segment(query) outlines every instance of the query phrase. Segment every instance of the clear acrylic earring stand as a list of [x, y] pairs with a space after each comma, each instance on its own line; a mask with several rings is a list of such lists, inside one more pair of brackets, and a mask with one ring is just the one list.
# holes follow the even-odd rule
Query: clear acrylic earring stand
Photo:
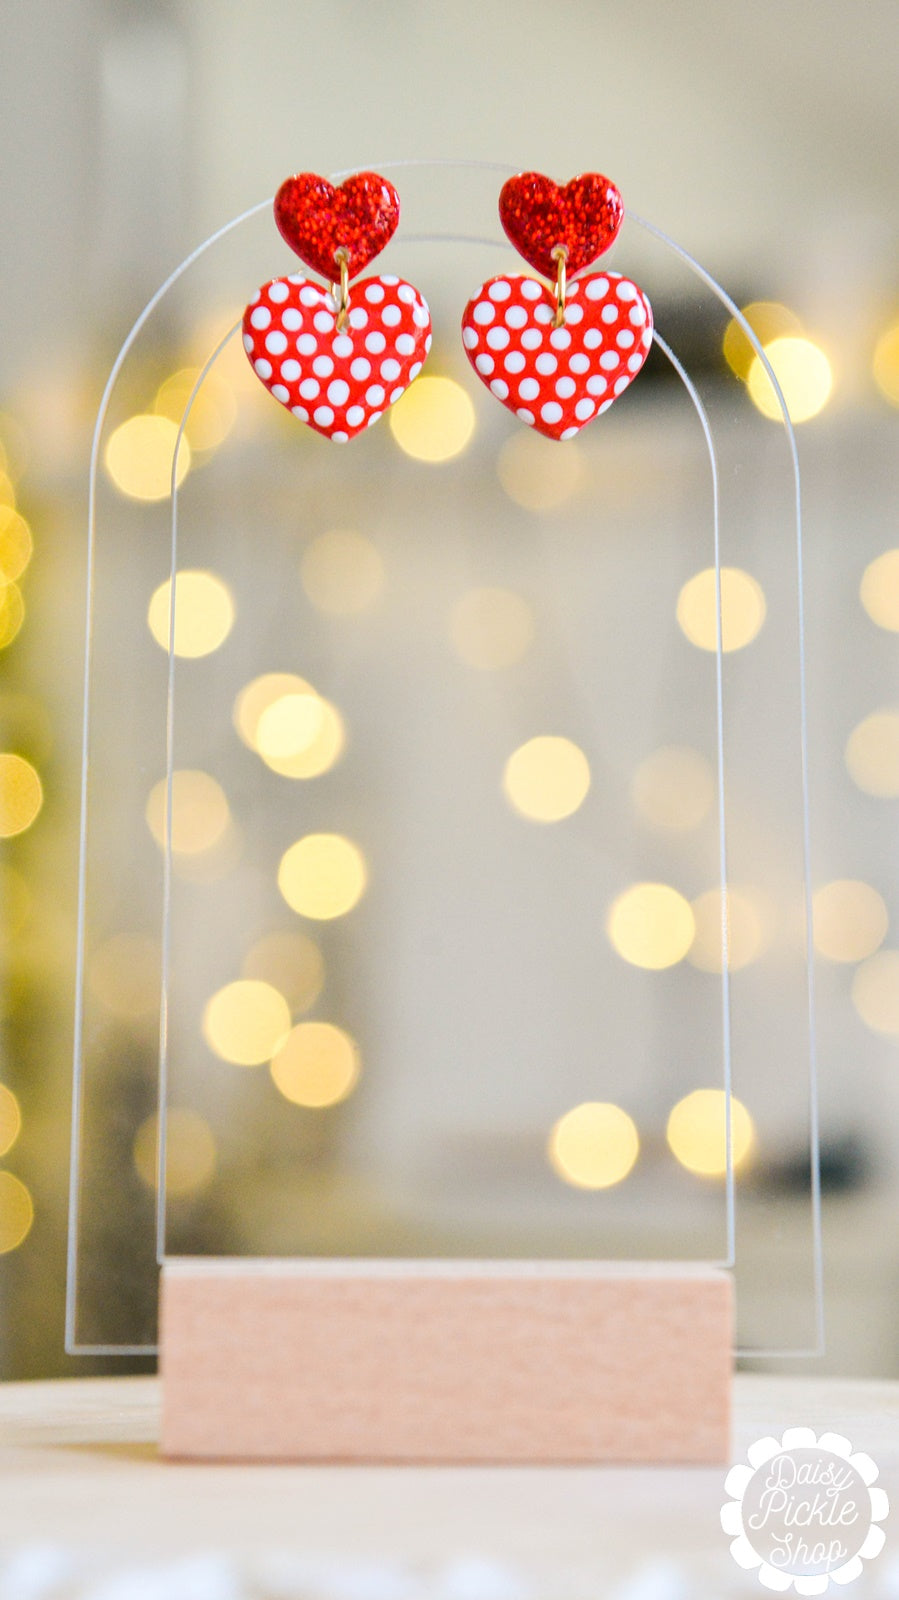
[[[460, 307], [486, 276], [516, 266], [494, 216], [503, 167], [402, 163], [381, 166], [402, 184], [400, 234], [371, 270], [396, 270], [423, 288], [434, 313], [435, 345], [426, 373], [450, 376], [472, 399], [477, 425], [466, 449], [440, 464], [405, 455], [387, 421], [346, 448], [330, 446], [282, 414], [246, 366], [236, 329], [245, 299], [286, 263], [265, 202], [228, 225], [183, 263], [132, 330], [104, 394], [92, 461], [79, 946], [67, 1342], [73, 1353], [153, 1353], [157, 1260], [174, 1255], [702, 1260], [735, 1270], [742, 1353], [756, 1359], [815, 1353], [822, 1341], [817, 1103], [808, 930], [808, 828], [798, 467], [792, 430], [758, 417], [737, 380], [689, 360], [694, 331], [740, 315], [705, 272], [653, 227], [630, 214], [607, 263], [643, 285], [656, 308], [657, 352], [631, 391], [571, 445], [536, 440], [477, 385], [457, 341]], [[262, 942], [282, 933], [315, 944], [325, 976], [310, 1008], [294, 994], [293, 1021], [326, 1020], [356, 1041], [361, 1069], [354, 1092], [330, 1108], [296, 1107], [280, 1094], [264, 1064], [243, 1068], [217, 1056], [203, 1022], [210, 997], [260, 967]], [[192, 411], [208, 380], [240, 385], [237, 427], [207, 462], [197, 460], [169, 502], [135, 504], [109, 485], [100, 463], [111, 426], [136, 409], [217, 308], [180, 421], [173, 485]], [[233, 710], [246, 686], [271, 672], [296, 674], [336, 708], [346, 739], [341, 759], [313, 779], [279, 775], [240, 739]], [[671, 885], [699, 912], [725, 883], [732, 902], [717, 943], [658, 971], [625, 960], [606, 932], [610, 907], [631, 885]], [[639, 1130], [640, 1156], [624, 1181], [596, 1190], [563, 1181], [546, 1152], [551, 1129], [568, 1109], [594, 1100], [623, 1107]], [[316, 832], [340, 833], [361, 850], [368, 884], [353, 911], [327, 921], [296, 916], [278, 889], [279, 862], [292, 842]], [[577, 813], [553, 825], [530, 822], [502, 794], [504, 762], [531, 736], [569, 737], [589, 760], [591, 789]], [[751, 1111], [755, 1157], [736, 1169], [730, 1116], [725, 1174], [712, 1179], [684, 1170], [665, 1142], [670, 1109], [694, 1088], [719, 1088]], [[212, 574], [234, 615], [219, 647], [191, 658], [178, 653], [174, 600], [155, 640], [146, 621], [151, 596], [176, 572]], [[494, 672], [471, 665], [458, 638], [465, 597], [477, 589], [516, 595], [531, 638], [517, 660]], [[316, 605], [309, 549], [333, 530], [353, 530], [373, 552], [370, 606], [345, 612]], [[722, 636], [722, 572], [748, 572], [763, 623], [741, 649]], [[215, 836], [205, 850], [178, 850], [178, 773], [213, 779], [192, 802]], [[684, 584], [712, 571], [712, 636], [697, 648], [676, 620]], [[688, 826], [651, 790], [652, 757], [672, 749], [692, 752], [682, 768]], [[170, 1179], [154, 1192], [134, 1164], [158, 1101]], [[132, 966], [131, 1002], [110, 1005], [115, 950]], [[208, 1161], [203, 1183], [173, 1176], [172, 1111], [187, 1168]]]

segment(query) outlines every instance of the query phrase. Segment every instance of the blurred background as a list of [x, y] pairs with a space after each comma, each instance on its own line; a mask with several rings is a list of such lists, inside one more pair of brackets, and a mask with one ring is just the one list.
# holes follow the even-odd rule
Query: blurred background
[[[721, 470], [729, 971], [722, 974], [714, 579], [708, 458], [693, 408], [659, 352], [611, 414], [559, 447], [526, 431], [479, 386], [457, 338], [462, 306], [487, 276], [517, 267], [495, 219], [502, 172], [464, 163], [609, 174], [635, 212], [668, 231], [722, 281], [765, 343], [796, 420], [806, 511], [804, 582], [828, 1346], [811, 1371], [899, 1373], [897, 1203], [899, 634], [896, 16], [893, 5], [809, 7], [634, 3], [330, 7], [36, 1], [2, 6], [4, 288], [0, 345], [0, 814], [4, 960], [0, 1073], [0, 1375], [13, 1378], [111, 1367], [63, 1355], [88, 468], [92, 422], [115, 351], [152, 292], [197, 243], [297, 170], [336, 171], [417, 159], [458, 165], [390, 171], [404, 201], [400, 235], [378, 264], [418, 283], [431, 304], [436, 338], [426, 374], [380, 426], [343, 453], [281, 414], [231, 340], [198, 395], [183, 449], [176, 630], [168, 1243], [173, 1250], [256, 1253], [721, 1257], [727, 1249], [721, 1092], [724, 1019], [733, 1041], [740, 1345], [748, 1352], [814, 1345], [797, 562], [787, 445], [762, 368], [716, 299], [630, 218], [610, 260], [649, 292], [659, 330], [691, 372], [714, 426]], [[84, 1022], [86, 1084], [76, 1334], [84, 1344], [151, 1344], [155, 1336], [154, 1203], [172, 443], [195, 378], [254, 290], [291, 261], [265, 209], [192, 268], [141, 334], [115, 388], [100, 459], [92, 669]], [[429, 234], [478, 236], [484, 245], [413, 242]]]

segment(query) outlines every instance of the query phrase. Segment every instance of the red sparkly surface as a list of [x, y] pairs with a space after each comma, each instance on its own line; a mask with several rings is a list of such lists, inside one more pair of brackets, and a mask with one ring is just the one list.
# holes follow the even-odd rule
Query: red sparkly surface
[[341, 247], [347, 251], [349, 276], [354, 277], [386, 246], [396, 229], [399, 219], [399, 197], [393, 186], [377, 173], [362, 172], [352, 176], [337, 188], [324, 178], [311, 173], [301, 173], [286, 179], [277, 192], [274, 204], [275, 221], [284, 239], [306, 265], [334, 283], [339, 279], [339, 268], [334, 257]]
[[597, 173], [581, 174], [563, 186], [538, 173], [528, 172], [512, 177], [503, 185], [499, 200], [499, 216], [508, 238], [528, 263], [544, 276], [555, 280], [557, 268], [551, 252], [562, 245], [568, 251], [566, 265], [569, 276], [587, 266], [612, 245], [623, 220], [624, 208], [619, 191], [609, 179]]
[[554, 329], [555, 293], [530, 277], [501, 275], [489, 281], [467, 305], [462, 321], [463, 343], [472, 366], [489, 390], [522, 421], [550, 439], [571, 439], [587, 423], [607, 411], [638, 374], [651, 348], [653, 323], [650, 302], [637, 284], [615, 272], [589, 274], [570, 285], [563, 326]]
[[271, 394], [298, 419], [326, 437], [342, 444], [379, 420], [384, 410], [395, 403], [417, 375], [431, 346], [431, 323], [428, 308], [417, 288], [392, 275], [362, 279], [353, 286], [345, 329], [336, 329], [338, 306], [328, 289], [299, 275], [274, 279], [262, 286], [244, 310], [243, 345], [258, 377]]

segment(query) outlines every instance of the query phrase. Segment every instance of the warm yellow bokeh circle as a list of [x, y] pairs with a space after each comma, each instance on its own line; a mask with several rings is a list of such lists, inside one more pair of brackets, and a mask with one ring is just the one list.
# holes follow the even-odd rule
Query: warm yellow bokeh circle
[[[678, 1162], [689, 1171], [700, 1176], [721, 1177], [727, 1170], [727, 1132], [726, 1117], [727, 1097], [722, 1089], [697, 1089], [676, 1103], [669, 1116], [666, 1131], [668, 1145]], [[756, 1135], [752, 1118], [742, 1102], [731, 1095], [731, 1144], [733, 1167], [735, 1171], [746, 1164], [754, 1148]]]
[[[180, 658], [197, 659], [212, 653], [222, 645], [232, 629], [235, 618], [234, 603], [229, 589], [222, 579], [209, 571], [186, 569], [175, 574], [174, 654]], [[171, 615], [171, 580], [166, 580], [153, 592], [148, 609], [148, 625], [155, 640], [165, 652], [169, 650]]]
[[[779, 337], [801, 332], [801, 324], [798, 315], [779, 302], [757, 301], [741, 308], [742, 316], [763, 348]], [[736, 318], [732, 318], [726, 329], [723, 342], [723, 352], [729, 365], [739, 378], [746, 381], [758, 351]]]
[[390, 412], [390, 428], [395, 441], [406, 454], [415, 459], [431, 463], [440, 463], [459, 455], [469, 443], [475, 428], [475, 410], [467, 391], [453, 379], [440, 376], [425, 376], [414, 382]]
[[885, 551], [865, 568], [860, 584], [860, 599], [871, 620], [879, 627], [892, 632], [899, 632], [899, 548], [892, 548]]
[[851, 778], [862, 791], [880, 798], [899, 796], [899, 709], [886, 707], [870, 713], [852, 731], [845, 746], [845, 762]]
[[[178, 425], [168, 417], [146, 413], [133, 416], [118, 426], [108, 439], [104, 457], [107, 473], [120, 492], [130, 498], [148, 502], [162, 500], [170, 495], [173, 460], [178, 434]], [[191, 452], [186, 436], [182, 436], [178, 453], [176, 482], [179, 486], [190, 468]]]
[[21, 1129], [21, 1113], [17, 1097], [4, 1085], [0, 1083], [0, 1157], [5, 1156], [15, 1143]]
[[860, 1018], [872, 1032], [889, 1037], [899, 1038], [899, 949], [881, 949], [860, 964], [855, 971], [852, 986], [852, 1000]]
[[583, 1102], [562, 1116], [551, 1131], [548, 1149], [549, 1159], [558, 1176], [573, 1186], [588, 1189], [609, 1188], [622, 1181], [634, 1167], [639, 1151], [639, 1136], [633, 1119], [620, 1106], [605, 1102]]
[[618, 954], [630, 964], [649, 970], [662, 970], [676, 964], [687, 955], [695, 935], [695, 919], [690, 904], [682, 894], [669, 885], [649, 882], [634, 885], [617, 898], [611, 907], [607, 924], [608, 937]]
[[514, 809], [530, 820], [545, 823], [559, 821], [573, 814], [582, 805], [590, 786], [590, 768], [584, 752], [572, 741], [562, 736], [536, 736], [517, 748], [507, 760], [502, 781], [504, 794]]
[[14, 1175], [6, 1171], [0, 1171], [0, 1255], [10, 1253], [22, 1244], [30, 1231], [34, 1218], [34, 1207], [31, 1195], [24, 1183]]
[[[809, 420], [822, 410], [830, 398], [834, 380], [831, 365], [823, 350], [806, 337], [788, 334], [774, 339], [764, 346], [765, 354], [783, 395], [791, 421], [796, 424]], [[783, 421], [783, 413], [778, 396], [762, 360], [756, 355], [748, 371], [747, 386], [750, 397], [762, 415], [772, 420]]]
[[[720, 573], [721, 650], [725, 654], [744, 648], [757, 636], [765, 620], [767, 607], [763, 590], [755, 578], [740, 568], [722, 567]], [[677, 621], [687, 639], [698, 648], [715, 653], [718, 647], [718, 585], [715, 568], [706, 568], [686, 582], [679, 593], [676, 610]]]
[[[223, 790], [217, 781], [205, 771], [193, 769], [178, 769], [172, 773], [172, 799], [171, 840], [173, 853], [181, 855], [195, 855], [211, 849], [222, 841], [231, 820], [230, 808]], [[148, 826], [157, 844], [164, 850], [166, 843], [168, 803], [168, 782], [164, 777], [154, 785], [148, 797], [145, 813]]]
[[323, 1021], [311, 1021], [296, 1025], [273, 1059], [270, 1068], [273, 1080], [284, 1097], [296, 1105], [311, 1108], [324, 1108], [344, 1100], [352, 1091], [358, 1078], [360, 1069], [359, 1052], [355, 1041], [341, 1028]]
[[[188, 1107], [170, 1107], [166, 1117], [166, 1195], [181, 1198], [197, 1192], [208, 1186], [214, 1176], [216, 1164], [216, 1147], [213, 1133], [205, 1119], [198, 1113]], [[157, 1188], [158, 1166], [158, 1119], [154, 1113], [139, 1126], [134, 1142], [133, 1151], [135, 1167], [140, 1178], [150, 1188]]]
[[285, 852], [278, 868], [278, 886], [288, 905], [299, 914], [317, 920], [330, 920], [346, 914], [357, 904], [366, 887], [367, 875], [364, 857], [356, 844], [341, 835], [329, 833], [315, 833], [300, 839]]
[[297, 930], [274, 930], [259, 939], [248, 951], [243, 963], [243, 976], [268, 982], [283, 994], [293, 1013], [301, 1013], [310, 1009], [321, 993], [325, 980], [325, 966], [321, 951], [309, 936]]
[[291, 1019], [288, 1005], [282, 994], [271, 985], [261, 980], [241, 979], [225, 985], [210, 998], [203, 1013], [202, 1031], [209, 1048], [222, 1059], [236, 1065], [253, 1066], [269, 1061], [284, 1042], [290, 1030]]
[[0, 837], [12, 837], [27, 830], [35, 820], [43, 803], [43, 787], [38, 773], [31, 763], [17, 753], [5, 752], [0, 754]]
[[824, 885], [815, 892], [813, 899], [814, 944], [819, 954], [834, 962], [851, 963], [862, 961], [873, 954], [881, 944], [888, 931], [889, 919], [886, 905], [882, 897], [874, 887], [860, 880], [838, 879]]
[[684, 831], [697, 827], [710, 814], [716, 795], [716, 776], [709, 761], [698, 751], [686, 746], [664, 746], [650, 753], [635, 770], [631, 784], [631, 794], [635, 805], [645, 820], [655, 828], [674, 831]]

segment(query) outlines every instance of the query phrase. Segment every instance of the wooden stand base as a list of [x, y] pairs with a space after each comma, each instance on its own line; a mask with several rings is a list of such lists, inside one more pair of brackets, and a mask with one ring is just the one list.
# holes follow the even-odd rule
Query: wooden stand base
[[161, 1293], [162, 1451], [172, 1457], [392, 1462], [723, 1463], [729, 1458], [733, 1328], [732, 1281], [725, 1271], [691, 1263], [502, 1262], [171, 1258], [163, 1266]]

